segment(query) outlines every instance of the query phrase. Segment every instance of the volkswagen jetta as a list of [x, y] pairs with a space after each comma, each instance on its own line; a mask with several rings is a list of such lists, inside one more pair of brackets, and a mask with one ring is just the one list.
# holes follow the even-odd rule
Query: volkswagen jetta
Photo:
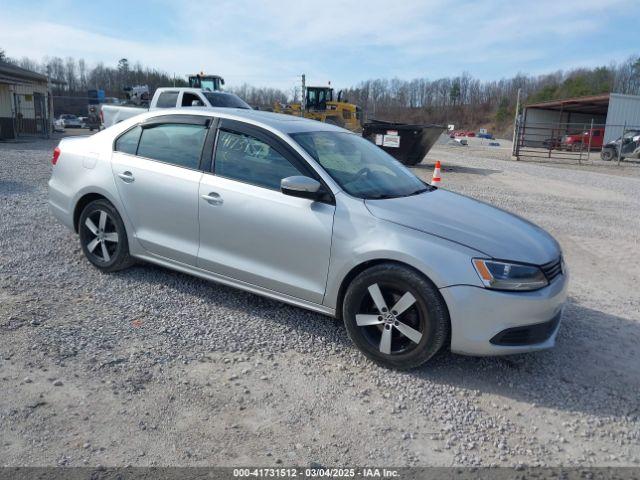
[[84, 254], [93, 265], [104, 272], [120, 271], [140, 259], [343, 319], [350, 338], [371, 359], [387, 366], [406, 369], [424, 363], [446, 344], [453, 352], [476, 355], [510, 354], [553, 347], [567, 290], [567, 277], [559, 246], [548, 233], [518, 216], [446, 190], [429, 186], [377, 146], [354, 134], [334, 126], [300, 118], [256, 111], [228, 109], [173, 109], [138, 115], [90, 137], [63, 139], [53, 153], [49, 205], [56, 218], [78, 234]]

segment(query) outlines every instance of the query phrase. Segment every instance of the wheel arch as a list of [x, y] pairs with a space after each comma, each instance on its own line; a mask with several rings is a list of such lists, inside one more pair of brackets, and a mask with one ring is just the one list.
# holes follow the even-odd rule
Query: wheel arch
[[125, 216], [119, 207], [118, 203], [113, 199], [109, 193], [97, 188], [93, 188], [78, 193], [77, 199], [75, 200], [73, 208], [73, 226], [76, 233], [78, 233], [78, 223], [82, 212], [87, 205], [93, 201], [103, 199], [109, 202], [118, 213], [123, 221], [128, 234], [129, 227], [128, 229], [127, 221]]
[[105, 196], [97, 193], [87, 193], [78, 199], [74, 207], [73, 216], [73, 224], [75, 232], [78, 233], [79, 229], [79, 224], [80, 216], [82, 212], [88, 204], [96, 200], [103, 199], [109, 201]]
[[392, 264], [406, 268], [414, 272], [422, 277], [431, 284], [438, 293], [441, 298], [449, 316], [449, 309], [445, 299], [441, 294], [436, 284], [428, 275], [411, 265], [402, 261], [386, 258], [378, 258], [364, 261], [356, 265], [343, 277], [338, 290], [335, 313], [336, 318], [342, 319], [343, 302], [347, 290], [352, 281], [362, 272], [372, 267], [382, 264]]

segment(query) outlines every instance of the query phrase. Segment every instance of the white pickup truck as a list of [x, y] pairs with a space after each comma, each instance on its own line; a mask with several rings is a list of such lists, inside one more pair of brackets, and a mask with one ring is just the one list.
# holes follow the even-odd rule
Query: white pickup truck
[[236, 95], [231, 93], [219, 91], [207, 91], [197, 88], [189, 88], [185, 87], [177, 88], [158, 88], [155, 92], [150, 104], [150, 108], [122, 105], [112, 105], [104, 104], [101, 111], [104, 128], [108, 127], [139, 114], [152, 110], [161, 108], [218, 107], [252, 109], [249, 105]]

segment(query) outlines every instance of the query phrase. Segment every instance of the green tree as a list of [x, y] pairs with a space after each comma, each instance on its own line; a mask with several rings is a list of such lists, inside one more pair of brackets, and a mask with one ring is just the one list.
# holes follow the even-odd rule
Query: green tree
[[577, 97], [581, 96], [590, 95], [596, 93], [591, 87], [588, 80], [587, 75], [580, 74], [573, 77], [566, 79], [563, 83], [561, 90], [562, 96], [567, 97]]
[[453, 83], [450, 89], [449, 95], [451, 103], [455, 105], [459, 102], [461, 94], [460, 82], [456, 79]]
[[594, 70], [592, 74], [592, 78], [591, 82], [594, 93], [605, 93], [610, 92], [613, 88], [614, 76], [613, 71], [606, 67], [599, 67]]
[[129, 63], [127, 58], [123, 58], [119, 60], [117, 67], [119, 75], [119, 82], [122, 87], [128, 86], [129, 80]]
[[560, 93], [557, 85], [547, 85], [531, 94], [527, 99], [528, 103], [533, 103], [542, 102], [559, 98], [561, 94]]

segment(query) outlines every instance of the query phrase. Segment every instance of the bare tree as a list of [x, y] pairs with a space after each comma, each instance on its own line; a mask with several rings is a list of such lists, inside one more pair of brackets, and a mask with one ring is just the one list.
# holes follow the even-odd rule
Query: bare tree
[[81, 58], [78, 61], [79, 83], [80, 89], [84, 91], [88, 88], [87, 79], [87, 72], [85, 60]]
[[[539, 76], [518, 75], [498, 80], [480, 81], [464, 71], [460, 76], [435, 79], [417, 78], [411, 80], [393, 79], [370, 79], [344, 90], [345, 97], [362, 108], [365, 118], [375, 117], [389, 120], [432, 123], [454, 123], [464, 128], [484, 126], [505, 132], [511, 127], [517, 91], [521, 90], [524, 101], [533, 102], [573, 96], [611, 92], [640, 95], [640, 56], [634, 55], [623, 62], [595, 68], [574, 69], [566, 72], [559, 71]], [[53, 80], [53, 93], [58, 96], [86, 98], [88, 88], [103, 89], [107, 96], [121, 97], [124, 85], [147, 84], [152, 94], [156, 88], [170, 85], [187, 86], [186, 78], [176, 78], [162, 71], [144, 66], [138, 61], [132, 66], [127, 58], [121, 58], [116, 66], [105, 66], [102, 62], [89, 69], [83, 59], [77, 61], [70, 57], [64, 61], [58, 57], [45, 58], [40, 62], [25, 57], [18, 61], [9, 57], [0, 48], [0, 60], [9, 61], [24, 68], [46, 74]], [[273, 108], [274, 102], [299, 101], [299, 89], [295, 87], [286, 92], [280, 89], [243, 85], [230, 89], [252, 105], [261, 108]]]
[[65, 79], [67, 83], [67, 87], [68, 91], [73, 92], [78, 91], [78, 78], [76, 68], [76, 62], [74, 58], [68, 57], [65, 63]]

